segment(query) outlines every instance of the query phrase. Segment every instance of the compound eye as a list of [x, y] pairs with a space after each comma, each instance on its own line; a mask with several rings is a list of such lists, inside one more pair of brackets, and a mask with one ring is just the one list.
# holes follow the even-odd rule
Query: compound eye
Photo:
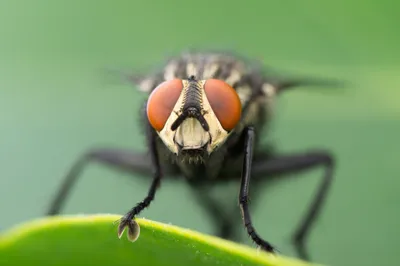
[[150, 123], [153, 128], [158, 131], [161, 131], [164, 127], [168, 119], [171, 114], [176, 103], [181, 93], [183, 87], [182, 80], [178, 79], [171, 80], [165, 81], [156, 87], [152, 92], [149, 97], [147, 104], [147, 116]]
[[232, 130], [236, 126], [240, 119], [241, 115], [241, 103], [238, 95], [234, 89], [228, 84], [221, 80], [214, 79], [210, 79], [205, 82], [204, 88], [207, 98], [210, 104], [212, 109], [220, 123], [223, 128], [228, 131]]

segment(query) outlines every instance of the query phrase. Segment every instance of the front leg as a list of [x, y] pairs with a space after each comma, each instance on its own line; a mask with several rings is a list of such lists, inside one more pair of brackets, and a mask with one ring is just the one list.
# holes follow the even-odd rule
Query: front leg
[[126, 227], [128, 228], [128, 238], [133, 241], [137, 238], [137, 233], [138, 226], [133, 219], [143, 210], [150, 205], [150, 204], [154, 199], [157, 188], [160, 186], [162, 176], [160, 160], [158, 151], [156, 145], [156, 139], [157, 135], [147, 122], [147, 137], [149, 144], [149, 149], [151, 157], [151, 161], [153, 172], [153, 180], [150, 187], [147, 195], [144, 200], [140, 202], [122, 217], [118, 229], [118, 235], [120, 238], [122, 234]]
[[264, 179], [291, 173], [299, 173], [302, 171], [309, 170], [320, 166], [324, 167], [325, 172], [315, 195], [306, 213], [294, 234], [293, 238], [299, 257], [305, 260], [311, 260], [305, 246], [306, 239], [310, 232], [314, 223], [317, 219], [327, 195], [333, 178], [334, 162], [334, 157], [327, 151], [321, 151], [313, 150], [306, 153], [285, 155], [263, 156], [256, 158], [253, 164], [253, 175], [259, 183]]
[[239, 203], [242, 213], [242, 218], [245, 226], [249, 235], [255, 243], [263, 249], [274, 254], [276, 250], [271, 244], [260, 237], [257, 233], [255, 229], [252, 224], [251, 217], [248, 206], [249, 185], [251, 176], [251, 168], [253, 152], [253, 146], [255, 134], [253, 127], [247, 127], [244, 131], [245, 137], [245, 141], [244, 145], [245, 147], [241, 181], [240, 191], [239, 198]]

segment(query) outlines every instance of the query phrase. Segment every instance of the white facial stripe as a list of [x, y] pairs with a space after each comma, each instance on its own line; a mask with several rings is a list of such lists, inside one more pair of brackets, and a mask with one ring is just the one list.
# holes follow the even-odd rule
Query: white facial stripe
[[182, 92], [181, 93], [171, 113], [164, 126], [164, 127], [158, 134], [164, 143], [170, 150], [176, 154], [178, 153], [178, 150], [176, 145], [174, 141], [175, 131], [171, 131], [171, 126], [179, 116], [181, 107], [183, 106], [183, 100], [188, 83], [186, 80], [182, 80], [183, 86]]
[[[212, 140], [212, 142], [210, 146], [209, 144], [208, 151], [209, 153], [216, 149], [219, 146], [223, 144], [227, 137], [228, 137], [229, 133], [223, 129], [220, 123], [212, 109], [206, 96], [204, 89], [203, 88], [202, 93], [203, 103], [204, 113], [205, 111], [204, 117], [207, 122], [209, 125], [209, 132], [211, 136]], [[202, 83], [202, 87], [204, 88], [205, 80], [203, 80]]]

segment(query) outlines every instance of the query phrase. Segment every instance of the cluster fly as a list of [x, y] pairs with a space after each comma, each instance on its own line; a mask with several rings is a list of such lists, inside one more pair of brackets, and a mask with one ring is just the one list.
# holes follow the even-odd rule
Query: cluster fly
[[[248, 201], [250, 181], [257, 186], [258, 182], [277, 175], [295, 173], [320, 166], [324, 167], [325, 171], [316, 194], [293, 236], [293, 241], [300, 258], [310, 260], [304, 243], [320, 211], [332, 179], [334, 159], [329, 151], [314, 149], [298, 154], [277, 154], [270, 149], [260, 147], [259, 140], [261, 131], [270, 121], [276, 97], [285, 90], [301, 86], [322, 86], [336, 84], [329, 81], [310, 78], [288, 79], [278, 79], [267, 75], [260, 63], [226, 52], [186, 52], [168, 59], [162, 67], [146, 75], [129, 75], [129, 80], [142, 91], [150, 94], [142, 109], [142, 115], [149, 152], [143, 154], [133, 151], [108, 148], [96, 148], [86, 152], [71, 169], [60, 188], [48, 211], [49, 216], [58, 214], [76, 180], [87, 163], [95, 161], [133, 173], [144, 173], [152, 176], [152, 181], [146, 197], [126, 213], [119, 222], [118, 234], [120, 237], [126, 227], [131, 240], [136, 238], [138, 229], [135, 219], [154, 199], [164, 175], [183, 176], [188, 185], [195, 190], [229, 180], [236, 180], [240, 188], [238, 198], [243, 224], [252, 240], [263, 250], [276, 254], [276, 248], [258, 233], [253, 225]], [[232, 215], [228, 215], [218, 207], [218, 202], [212, 200], [202, 190], [200, 202], [213, 217], [217, 223], [218, 235], [227, 239], [232, 239]]]

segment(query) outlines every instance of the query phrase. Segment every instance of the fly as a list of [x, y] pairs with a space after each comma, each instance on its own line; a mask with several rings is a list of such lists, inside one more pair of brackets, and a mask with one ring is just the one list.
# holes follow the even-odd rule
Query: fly
[[[205, 186], [234, 179], [241, 182], [238, 200], [244, 225], [248, 234], [255, 243], [265, 251], [275, 253], [275, 247], [261, 236], [257, 232], [252, 223], [248, 204], [250, 180], [257, 186], [260, 181], [271, 176], [293, 173], [323, 165], [325, 171], [317, 191], [306, 213], [294, 234], [293, 239], [300, 258], [310, 260], [305, 245], [305, 241], [320, 211], [332, 180], [332, 175], [334, 168], [334, 159], [329, 151], [316, 149], [296, 154], [277, 154], [269, 149], [264, 149], [258, 144], [261, 130], [270, 122], [276, 96], [287, 89], [302, 86], [322, 86], [336, 84], [325, 80], [305, 79], [278, 80], [266, 75], [260, 65], [231, 53], [209, 52], [186, 52], [168, 60], [159, 70], [146, 75], [132, 77], [130, 80], [149, 96], [141, 111], [146, 133], [149, 154], [143, 154], [132, 151], [108, 148], [96, 148], [86, 152], [71, 169], [64, 180], [48, 211], [49, 216], [58, 214], [73, 185], [88, 162], [96, 161], [128, 172], [152, 175], [153, 179], [146, 197], [132, 208], [121, 218], [118, 231], [120, 236], [127, 227], [129, 237], [134, 239], [137, 235], [135, 219], [154, 199], [164, 175], [181, 175], [196, 192]], [[201, 193], [201, 202], [217, 221], [218, 235], [227, 239], [232, 239], [232, 219], [219, 208], [217, 202], [210, 199], [206, 193]]]

